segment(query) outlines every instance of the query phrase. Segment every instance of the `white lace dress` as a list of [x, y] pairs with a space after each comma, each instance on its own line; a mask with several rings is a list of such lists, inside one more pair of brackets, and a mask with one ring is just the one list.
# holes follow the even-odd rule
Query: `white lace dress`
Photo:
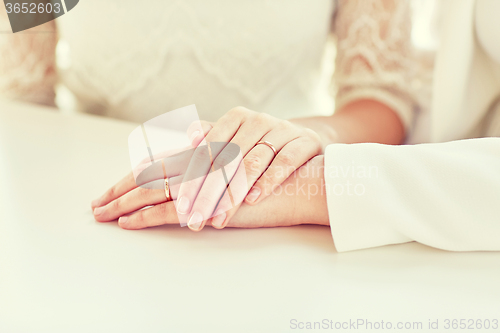
[[[80, 2], [76, 8], [56, 21], [30, 30], [31, 33], [0, 34], [0, 95], [46, 104], [54, 103], [54, 86], [57, 82], [74, 96], [76, 110], [141, 122], [168, 111], [196, 103], [201, 119], [216, 120], [231, 108], [240, 105], [283, 118], [333, 113], [329, 92], [336, 91], [337, 107], [359, 98], [375, 98], [393, 107], [409, 128], [414, 112], [429, 99], [422, 87], [422, 76], [429, 78], [431, 72], [416, 55], [411, 44], [411, 25], [409, 0], [314, 0], [272, 0], [239, 1], [217, 0], [150, 1], [144, 4], [129, 0], [88, 0]], [[337, 51], [335, 76], [325, 79], [325, 49], [332, 30], [336, 37]], [[0, 13], [0, 28], [8, 31], [8, 23], [4, 13]]]

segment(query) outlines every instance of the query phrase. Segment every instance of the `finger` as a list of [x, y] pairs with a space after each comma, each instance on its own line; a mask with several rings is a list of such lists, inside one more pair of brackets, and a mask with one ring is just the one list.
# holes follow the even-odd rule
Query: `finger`
[[[148, 169], [157, 162], [163, 160], [168, 166], [169, 160], [171, 164], [168, 169], [172, 169], [176, 165], [176, 161], [170, 158], [176, 157], [183, 152], [188, 151], [192, 147], [188, 146], [182, 148], [174, 149], [158, 153], [152, 156], [149, 156], [140, 161], [134, 168], [133, 166], [132, 172], [135, 178], [137, 183], [139, 176], [147, 169]], [[168, 175], [173, 176], [179, 174], [179, 171], [175, 174]], [[148, 182], [155, 179], [152, 179], [145, 182]]]
[[245, 121], [249, 115], [253, 112], [243, 107], [238, 107], [233, 109], [228, 112], [217, 121], [213, 126], [209, 133], [207, 133], [205, 140], [207, 142], [229, 142], [238, 131], [240, 127]]
[[[145, 164], [135, 171], [140, 171], [137, 174], [137, 179], [135, 179], [134, 174], [130, 173], [125, 177], [105, 192], [102, 196], [91, 203], [92, 211], [97, 207], [101, 207], [106, 205], [122, 196], [128, 192], [138, 187], [153, 181], [164, 178], [163, 166], [160, 160], [152, 164]], [[193, 151], [189, 150], [184, 152], [179, 153], [176, 151], [169, 152], [169, 154], [176, 153], [175, 155], [169, 156], [163, 158], [167, 177], [173, 177], [181, 174], [185, 170], [185, 166], [191, 158]], [[158, 157], [165, 156], [160, 154]]]
[[209, 145], [196, 147], [191, 160], [183, 177], [183, 180], [179, 190], [178, 199], [175, 204], [179, 217], [181, 225], [186, 226], [190, 217], [189, 214], [191, 210], [192, 204], [202, 185], [207, 174], [210, 173], [212, 157], [211, 159], [212, 152]]
[[239, 208], [245, 197], [248, 192], [249, 187], [247, 185], [247, 177], [244, 164], [241, 163], [238, 168], [222, 199], [219, 202], [215, 210], [213, 218], [211, 220], [211, 224], [214, 228], [221, 229], [226, 227], [232, 217]]
[[188, 136], [190, 139], [192, 147], [196, 147], [202, 142], [205, 137], [212, 129], [215, 123], [210, 122], [206, 121], [202, 121], [198, 122], [195, 122], [190, 125], [187, 131]]
[[290, 176], [293, 172], [315, 156], [319, 154], [321, 149], [315, 141], [308, 137], [301, 137], [292, 141], [283, 147], [274, 159], [269, 167], [251, 189], [245, 201], [247, 204], [256, 204], [268, 196]]
[[[265, 114], [258, 114], [242, 124], [231, 140], [223, 148], [218, 154], [213, 155], [214, 160], [213, 165], [215, 170], [225, 167], [241, 152], [242, 156], [246, 156], [249, 151], [264, 137], [268, 135], [276, 121], [275, 119]], [[288, 142], [286, 139], [276, 138], [277, 149], [281, 149], [282, 146]], [[229, 179], [233, 177], [236, 171], [237, 164], [234, 168], [230, 168], [225, 171], [228, 172]]]
[[145, 184], [149, 183], [155, 180], [163, 179], [166, 177], [171, 178], [183, 174], [189, 164], [194, 153], [194, 149], [190, 148], [175, 155], [164, 158], [160, 160], [156, 161], [141, 172], [136, 178], [136, 182], [137, 186], [141, 186]]
[[[126, 193], [122, 196], [112, 201], [108, 205], [94, 208], [94, 216], [97, 221], [102, 222], [107, 222], [115, 220], [120, 217], [151, 205], [155, 205], [166, 201], [165, 184], [163, 179], [161, 180], [157, 180], [147, 184], [143, 187], [138, 187]], [[170, 195], [172, 199], [176, 199], [177, 191], [182, 180], [182, 176], [169, 178], [169, 185]]]
[[[273, 141], [273, 147], [278, 151], [290, 141], [296, 138], [300, 135], [300, 131], [293, 126], [288, 122], [281, 121], [275, 129], [267, 133], [268, 126], [274, 127], [274, 120], [265, 115], [254, 118], [244, 123], [233, 138], [231, 142], [242, 146], [242, 152], [245, 156], [244, 163], [244, 167], [247, 173], [246, 179], [236, 184], [233, 177], [236, 171], [238, 165], [232, 166], [224, 167], [229, 159], [227, 151], [227, 147], [220, 153], [214, 162], [216, 168], [225, 168], [229, 178], [233, 179], [230, 183], [236, 186], [238, 191], [245, 190], [245, 195], [251, 187], [264, 172], [266, 168], [272, 161], [274, 157], [274, 150], [266, 145], [254, 145], [262, 139]], [[198, 218], [201, 214], [205, 219], [215, 208], [215, 203], [222, 193], [213, 191], [219, 187], [209, 180], [214, 178], [209, 176], [205, 181], [196, 200], [201, 202], [196, 209], [193, 207], [193, 212], [199, 213]], [[229, 207], [230, 210], [226, 214], [226, 219], [225, 224], [221, 224], [223, 218], [214, 218], [211, 224], [218, 228], [222, 228], [236, 211], [233, 207]], [[236, 200], [231, 203], [238, 206], [242, 201]]]
[[[239, 202], [235, 202], [230, 190], [226, 193], [231, 180], [226, 170], [237, 170], [242, 159], [241, 152], [238, 156], [224, 166], [212, 172], [206, 177], [202, 187], [199, 192], [193, 204], [189, 219], [188, 220], [188, 226], [191, 230], [198, 231], [202, 229], [206, 221], [212, 217], [216, 207], [220, 201], [226, 201], [226, 206], [232, 207]], [[244, 189], [246, 193], [246, 177], [243, 177], [242, 182], [240, 179], [239, 187]], [[244, 196], [240, 199], [240, 202], [243, 200]]]
[[214, 145], [213, 150], [211, 147], [211, 142], [220, 142], [224, 143], [230, 141], [238, 129], [241, 123], [245, 118], [245, 110], [234, 109], [225, 115], [216, 123], [203, 142], [206, 145], [200, 145], [196, 148], [185, 174], [187, 181], [182, 182], [179, 192], [179, 198], [176, 203], [177, 210], [180, 215], [181, 225], [187, 224], [189, 219], [192, 206], [207, 175], [210, 172], [214, 157], [224, 148], [224, 145]]
[[[188, 130], [188, 134], [193, 141], [197, 137], [198, 146], [207, 142], [229, 142], [249, 115], [254, 113], [254, 112], [242, 107], [237, 107], [230, 110], [215, 123], [210, 123], [203, 121], [193, 123]], [[197, 132], [206, 132], [204, 139], [199, 137]]]
[[105, 205], [128, 192], [133, 189], [137, 187], [135, 181], [133, 174], [130, 173], [117, 183], [110, 188], [99, 198], [91, 202], [91, 206], [93, 210], [97, 207]]
[[[242, 122], [236, 132], [231, 135], [226, 135], [223, 133], [216, 133], [217, 128], [207, 135], [207, 142], [231, 142], [241, 148], [241, 150], [244, 157], [255, 145], [260, 140], [272, 130], [278, 122], [278, 120], [264, 113], [255, 113], [253, 116]], [[219, 153], [222, 155], [227, 151], [223, 150]], [[216, 163], [217, 159], [214, 155], [214, 160]], [[227, 138], [227, 141], [223, 140]]]
[[120, 217], [118, 223], [121, 228], [129, 230], [134, 230], [163, 225], [166, 224], [178, 224], [179, 222], [173, 202], [169, 200], [169, 202], [162, 203], [136, 212], [130, 215]]
[[213, 216], [210, 220], [212, 226], [217, 229], [222, 229], [227, 226], [227, 222], [231, 218], [226, 214], [232, 210], [236, 211], [240, 207], [241, 203], [237, 205], [233, 206], [231, 202], [231, 198], [228, 191], [226, 191], [218, 204]]
[[[217, 204], [236, 172], [244, 155], [266, 134], [272, 124], [272, 121], [267, 122], [265, 117], [255, 117], [241, 125], [237, 132], [229, 143], [216, 155], [213, 149], [212, 158], [215, 154], [216, 156], [211, 167], [212, 172], [204, 180], [198, 192], [190, 186], [186, 192], [189, 200], [194, 200], [191, 209], [190, 216], [188, 219], [188, 226], [193, 230], [200, 231], [203, 227], [203, 222], [211, 218]], [[246, 180], [237, 185], [248, 191]], [[242, 201], [232, 203], [237, 205]], [[200, 185], [193, 183], [193, 187]], [[218, 143], [211, 143], [212, 146]]]
[[[225, 220], [215, 217], [211, 220], [214, 228], [222, 229], [226, 226], [239, 207], [242, 201], [255, 193], [249, 193], [249, 191], [256, 182], [266, 170], [275, 157], [274, 152], [271, 148], [264, 144], [260, 144], [253, 147], [246, 155], [241, 166], [242, 170], [237, 172], [243, 172], [243, 176], [246, 182], [239, 182], [239, 185], [230, 188], [236, 193], [241, 194], [236, 207], [225, 207]], [[262, 138], [263, 141], [273, 142], [273, 147], [279, 152], [288, 144], [288, 140], [294, 140], [299, 133], [294, 133], [293, 129], [284, 129], [280, 127], [280, 129], [272, 131]], [[231, 184], [238, 184], [235, 180], [240, 176], [236, 173]], [[244, 193], [240, 192], [244, 187]], [[220, 205], [216, 209], [221, 210]], [[223, 215], [215, 213], [217, 215]]]
[[[246, 172], [248, 180], [248, 186], [250, 190], [252, 187], [268, 168], [276, 157], [273, 149], [265, 144], [260, 144], [253, 147], [246, 155], [243, 162], [244, 162]], [[297, 128], [287, 121], [282, 121], [278, 126], [263, 137], [261, 141], [270, 143], [276, 150], [277, 154], [288, 144], [301, 136], [301, 131]], [[250, 191], [247, 196], [247, 202], [255, 199], [260, 195], [259, 188]]]
[[[157, 153], [153, 155], [152, 156], [153, 161], [161, 160], [170, 156], [174, 156], [184, 151], [190, 150], [191, 146], [186, 146], [186, 147], [174, 149]], [[151, 164], [151, 156], [147, 156], [149, 157], [146, 157], [138, 163], [138, 166], [141, 166], [146, 165], [146, 167]]]
[[[136, 187], [135, 179], [139, 176], [142, 171], [151, 166], [151, 161], [145, 160], [137, 166], [132, 173], [128, 175], [123, 179], [106, 191], [101, 197], [97, 199], [92, 201], [91, 206], [93, 210], [97, 207], [106, 205], [112, 201], [123, 195]], [[230, 119], [228, 116], [224, 121], [224, 126], [231, 125], [234, 129], [235, 132], [238, 127], [241, 119]], [[177, 152], [166, 152], [155, 155], [156, 157], [173, 154]], [[144, 182], [150, 181], [159, 178], [156, 176], [154, 177], [145, 177]], [[208, 127], [213, 125], [207, 122], [203, 122], [202, 127], [208, 130]], [[156, 170], [153, 174], [157, 175], [159, 174]], [[177, 165], [175, 162], [171, 164], [173, 166]], [[192, 127], [190, 131], [194, 131], [194, 127]], [[157, 170], [160, 168], [156, 165]], [[171, 175], [167, 175], [168, 177], [173, 176]]]

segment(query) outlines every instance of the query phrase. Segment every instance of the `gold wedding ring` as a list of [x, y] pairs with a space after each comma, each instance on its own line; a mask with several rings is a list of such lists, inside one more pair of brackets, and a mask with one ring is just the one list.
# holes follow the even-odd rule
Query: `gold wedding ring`
[[171, 199], [169, 187], [169, 183], [168, 178], [163, 179], [165, 180], [165, 189], [166, 201], [170, 201]]
[[171, 198], [169, 186], [169, 181], [166, 172], [166, 170], [163, 159], [162, 161], [161, 159], [162, 164], [164, 177], [165, 185], [165, 192], [166, 200], [169, 201], [171, 200]]
[[276, 149], [270, 142], [266, 141], [260, 141], [254, 146], [260, 145], [258, 144], [262, 144], [267, 146], [272, 149], [272, 150], [274, 154], [275, 157], [277, 155], [277, 151]]

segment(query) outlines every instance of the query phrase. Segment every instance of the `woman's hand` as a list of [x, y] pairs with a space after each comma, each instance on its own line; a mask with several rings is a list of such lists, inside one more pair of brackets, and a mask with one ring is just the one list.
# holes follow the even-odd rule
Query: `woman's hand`
[[[265, 227], [288, 226], [302, 224], [329, 224], [326, 197], [324, 191], [323, 154], [312, 159], [295, 172], [270, 195], [267, 199], [257, 206], [242, 204], [240, 208], [227, 223], [227, 227], [253, 228]], [[125, 229], [134, 230], [166, 224], [180, 224], [173, 201], [166, 202], [164, 190], [155, 189], [151, 182], [149, 186], [137, 187], [133, 175], [130, 174], [106, 192], [103, 196], [92, 203], [96, 220], [100, 222], [110, 222], [119, 218], [119, 226]], [[173, 199], [177, 199], [178, 189], [178, 184], [170, 188]], [[212, 221], [208, 220], [206, 225], [212, 225]]]
[[[220, 177], [207, 170], [207, 176], [181, 184], [178, 193], [177, 212], [184, 218], [191, 230], [200, 231], [210, 218], [214, 216], [210, 224], [217, 228], [224, 228], [235, 214], [244, 198], [246, 204], [254, 205], [265, 199], [297, 169], [309, 160], [322, 152], [322, 145], [319, 137], [313, 130], [265, 114], [252, 111], [242, 107], [237, 107], [228, 112], [215, 124], [203, 122], [203, 134], [199, 130], [199, 126], [188, 131], [188, 135], [192, 138], [193, 147], [201, 146], [208, 143], [216, 142], [233, 143], [222, 150], [212, 152], [213, 165], [223, 168], [232, 160], [227, 156], [234, 156], [234, 152], [227, 147], [239, 147], [243, 160], [241, 164], [246, 172], [247, 183], [243, 185], [238, 184], [237, 190], [243, 190], [243, 196], [238, 200], [233, 200], [234, 206], [225, 199], [226, 204], [222, 203], [221, 197], [225, 196], [226, 186], [220, 186]], [[237, 168], [233, 166], [223, 170], [225, 179], [230, 182], [232, 178], [237, 172]], [[197, 169], [197, 159], [193, 158], [189, 168]], [[256, 144], [260, 142], [266, 142], [266, 144]]]

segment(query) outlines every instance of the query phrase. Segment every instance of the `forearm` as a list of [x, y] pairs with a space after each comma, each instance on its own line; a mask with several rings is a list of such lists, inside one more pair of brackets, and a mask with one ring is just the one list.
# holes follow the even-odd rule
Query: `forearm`
[[332, 116], [320, 117], [313, 117], [292, 119], [291, 122], [312, 129], [318, 133], [322, 140], [323, 150], [330, 144], [335, 143], [360, 143], [367, 142], [396, 145], [403, 142], [405, 135], [404, 127], [397, 113], [386, 105], [374, 100], [365, 99], [353, 102], [338, 110]]

